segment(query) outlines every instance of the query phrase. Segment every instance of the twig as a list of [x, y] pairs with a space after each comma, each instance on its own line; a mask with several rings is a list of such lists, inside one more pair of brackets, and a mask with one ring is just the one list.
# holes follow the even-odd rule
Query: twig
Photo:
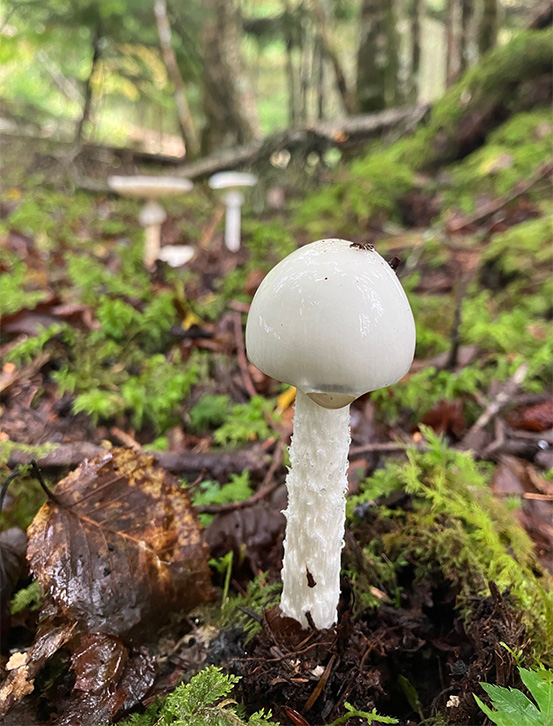
[[532, 176], [524, 182], [517, 184], [514, 189], [489, 203], [483, 208], [471, 216], [451, 222], [446, 226], [450, 233], [457, 233], [472, 225], [477, 223], [499, 211], [506, 205], [526, 193], [535, 184], [553, 172], [553, 163], [550, 162], [540, 166]]
[[247, 359], [245, 349], [244, 337], [242, 327], [242, 321], [240, 313], [232, 313], [234, 331], [236, 343], [238, 361], [242, 379], [246, 390], [250, 397], [256, 396], [257, 392], [255, 388], [249, 372]]
[[511, 399], [526, 377], [529, 367], [528, 363], [525, 362], [516, 370], [512, 377], [508, 380], [503, 388], [488, 405], [487, 407], [466, 434], [461, 443], [461, 448], [470, 448], [470, 440], [490, 422]]
[[399, 443], [387, 442], [385, 443], [377, 443], [351, 447], [350, 452], [350, 459], [363, 454], [370, 453], [403, 452], [413, 448], [424, 452], [427, 448], [424, 444], [418, 444], [414, 442], [404, 443]]
[[324, 688], [328, 680], [337, 657], [337, 653], [334, 653], [328, 663], [320, 679], [304, 706], [304, 711], [309, 711], [312, 707]]
[[110, 427], [110, 435], [117, 439], [121, 443], [125, 446], [135, 451], [140, 451], [143, 447], [131, 436], [117, 427]]
[[283, 442], [279, 440], [276, 445], [271, 465], [268, 470], [266, 475], [258, 489], [252, 496], [245, 500], [215, 505], [200, 505], [195, 508], [198, 513], [216, 514], [234, 511], [240, 509], [251, 507], [271, 494], [276, 489], [279, 484], [278, 480], [274, 478], [275, 473], [282, 464], [284, 449]]

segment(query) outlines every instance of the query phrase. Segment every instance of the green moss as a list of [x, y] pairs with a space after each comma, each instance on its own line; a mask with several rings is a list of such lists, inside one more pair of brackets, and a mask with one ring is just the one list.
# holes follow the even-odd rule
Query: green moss
[[356, 513], [363, 512], [363, 504], [395, 490], [405, 490], [411, 497], [412, 505], [409, 509], [378, 507], [377, 515], [385, 524], [378, 549], [368, 547], [366, 553], [369, 563], [374, 563], [377, 557], [387, 560], [387, 568], [378, 568], [380, 588], [390, 586], [392, 593], [397, 587], [397, 571], [409, 563], [414, 569], [415, 581], [437, 571], [457, 590], [457, 605], [462, 613], [468, 614], [470, 601], [475, 595], [488, 595], [488, 581], [494, 581], [501, 590], [509, 588], [520, 603], [520, 611], [532, 640], [531, 650], [540, 655], [553, 649], [553, 590], [551, 577], [545, 573], [538, 563], [532, 542], [508, 506], [493, 495], [488, 485], [490, 469], [479, 467], [469, 453], [451, 450], [429, 430], [425, 430], [428, 446], [428, 451], [410, 451], [408, 464], [389, 463], [385, 470], [378, 470], [361, 488], [361, 493], [348, 501], [348, 517], [361, 533], [363, 526]]
[[[541, 110], [533, 112], [517, 114], [498, 129], [489, 135], [486, 145], [473, 153], [461, 162], [449, 167], [450, 179], [442, 193], [444, 209], [457, 208], [466, 214], [473, 212], [479, 200], [486, 197], [495, 198], [513, 191], [521, 181], [530, 178], [550, 155], [553, 141], [553, 125], [548, 111]], [[526, 194], [531, 199], [550, 198], [550, 187], [546, 184], [536, 186]]]

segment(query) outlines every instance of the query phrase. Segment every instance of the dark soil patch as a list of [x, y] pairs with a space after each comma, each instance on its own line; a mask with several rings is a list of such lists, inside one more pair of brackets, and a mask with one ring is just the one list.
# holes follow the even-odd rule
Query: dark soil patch
[[226, 667], [242, 676], [240, 688], [249, 709], [271, 708], [275, 717], [282, 724], [299, 724], [313, 726], [328, 723], [343, 714], [346, 701], [360, 710], [369, 711], [374, 707], [378, 713], [393, 716], [402, 724], [414, 723], [441, 712], [447, 719], [446, 723], [457, 726], [482, 724], [485, 719], [471, 694], [483, 695], [478, 683], [484, 680], [504, 685], [516, 685], [516, 670], [510, 654], [500, 643], [504, 642], [512, 648], [520, 647], [524, 640], [524, 633], [509, 593], [500, 594], [492, 584], [493, 597], [475, 599], [471, 604], [471, 616], [466, 626], [455, 609], [454, 595], [447, 583], [423, 583], [417, 592], [411, 593], [409, 606], [397, 609], [387, 606], [368, 612], [352, 621], [350, 606], [344, 604], [338, 626], [327, 631], [303, 630], [295, 621], [281, 616], [278, 606], [265, 613], [262, 630], [246, 648], [248, 654], [243, 657], [228, 657]]

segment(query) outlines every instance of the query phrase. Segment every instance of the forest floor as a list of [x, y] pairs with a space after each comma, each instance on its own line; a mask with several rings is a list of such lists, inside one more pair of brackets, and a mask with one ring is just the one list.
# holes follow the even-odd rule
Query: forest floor
[[[490, 703], [480, 682], [524, 689], [519, 667], [552, 666], [553, 430], [551, 306], [551, 118], [541, 107], [511, 116], [466, 157], [431, 171], [410, 169], [380, 143], [334, 168], [304, 160], [285, 171], [268, 168], [244, 211], [242, 249], [233, 255], [222, 245], [222, 207], [202, 182], [187, 196], [168, 200], [162, 243], [193, 243], [198, 253], [186, 267], [172, 269], [160, 261], [150, 274], [142, 265], [143, 236], [136, 201], [78, 189], [60, 160], [27, 141], [5, 148], [6, 180], [0, 196], [0, 252], [2, 316], [0, 461], [2, 466], [2, 635], [0, 710], [7, 724], [97, 724], [135, 714], [128, 723], [267, 723], [266, 715], [250, 716], [263, 707], [281, 724], [386, 723], [482, 724], [486, 720], [473, 694]], [[287, 448], [292, 430], [293, 390], [261, 374], [245, 359], [243, 327], [252, 295], [269, 268], [298, 245], [329, 235], [373, 243], [386, 259], [400, 258], [398, 274], [410, 298], [417, 324], [417, 353], [411, 371], [398, 385], [362, 397], [353, 404], [346, 539], [338, 626], [327, 631], [304, 630], [278, 613]], [[162, 699], [209, 663], [239, 677], [229, 701], [220, 682], [201, 694], [195, 712], [188, 692], [171, 701]], [[80, 159], [87, 176], [104, 179], [108, 166]]]

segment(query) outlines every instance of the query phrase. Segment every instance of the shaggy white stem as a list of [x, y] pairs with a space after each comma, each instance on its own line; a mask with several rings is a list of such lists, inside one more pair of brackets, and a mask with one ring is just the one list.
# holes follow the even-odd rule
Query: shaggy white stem
[[326, 409], [315, 403], [298, 389], [296, 399], [293, 434], [290, 449], [291, 467], [287, 476], [288, 506], [284, 513], [287, 519], [282, 576], [283, 584], [281, 607], [283, 614], [299, 621], [306, 628], [308, 624], [305, 613], [309, 611], [316, 627], [320, 629], [331, 627], [336, 621], [340, 587], [340, 568], [344, 534], [348, 456], [350, 440], [349, 417], [349, 406], [335, 410]]

